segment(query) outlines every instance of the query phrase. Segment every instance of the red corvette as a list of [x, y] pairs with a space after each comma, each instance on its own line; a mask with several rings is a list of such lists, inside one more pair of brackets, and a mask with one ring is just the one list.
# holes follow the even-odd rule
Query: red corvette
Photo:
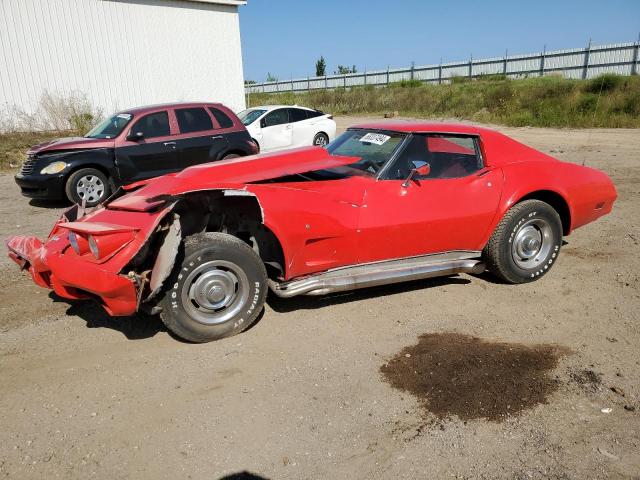
[[555, 159], [492, 130], [459, 124], [404, 122], [383, 122], [356, 126], [346, 131], [325, 149], [313, 147], [194, 166], [183, 171], [123, 187], [100, 206], [90, 210], [76, 205], [63, 214], [44, 243], [33, 237], [13, 237], [8, 240], [9, 256], [30, 273], [34, 281], [68, 299], [94, 298], [112, 315], [129, 315], [141, 309], [159, 314], [169, 329], [189, 341], [204, 342], [239, 333], [255, 321], [264, 304], [268, 288], [277, 296], [314, 295], [462, 272], [479, 273], [487, 269], [507, 283], [536, 281], [551, 269], [561, 249], [562, 237], [611, 211], [617, 190], [605, 173]]

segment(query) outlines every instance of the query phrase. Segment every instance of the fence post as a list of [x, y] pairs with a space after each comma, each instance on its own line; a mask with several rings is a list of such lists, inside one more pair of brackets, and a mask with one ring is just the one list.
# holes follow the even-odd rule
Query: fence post
[[540, 68], [540, 75], [541, 77], [544, 76], [545, 62], [546, 49], [546, 45], [544, 45], [543, 50], [541, 55]]
[[389, 85], [390, 81], [389, 69], [390, 67], [388, 64], [386, 75], [386, 85]]
[[307, 80], [307, 91], [310, 92], [310, 78], [308, 75]]
[[440, 85], [442, 82], [442, 58], [441, 56], [438, 70], [438, 84]]
[[365, 66], [364, 75], [364, 85], [367, 85], [367, 73], [366, 68]]
[[589, 43], [585, 52], [585, 58], [582, 75], [582, 79], [586, 79], [587, 77], [589, 65], [591, 46], [591, 39], [589, 39]]
[[329, 89], [328, 88], [328, 84], [327, 75], [325, 74], [324, 78], [325, 90]]
[[291, 76], [291, 83], [290, 81], [291, 85], [291, 90], [293, 94], [294, 91], [294, 85], [292, 75]]
[[637, 65], [640, 55], [640, 33], [638, 36], [638, 40], [636, 43], [634, 50], [632, 67], [631, 74], [634, 75], [638, 74], [638, 69]]
[[416, 62], [412, 61], [411, 66], [410, 76], [410, 80], [413, 81], [414, 79], [414, 75], [415, 63]]
[[472, 71], [473, 61], [473, 57], [472, 55], [470, 56], [469, 65], [468, 74], [469, 78], [472, 78]]
[[508, 54], [508, 49], [506, 49], [503, 63], [503, 74], [506, 78], [507, 74], [507, 70]]
[[346, 74], [343, 74], [343, 88], [346, 89]]

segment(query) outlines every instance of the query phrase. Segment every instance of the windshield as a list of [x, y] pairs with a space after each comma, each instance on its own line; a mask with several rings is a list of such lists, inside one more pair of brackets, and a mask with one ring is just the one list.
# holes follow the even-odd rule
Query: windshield
[[348, 130], [337, 138], [326, 147], [332, 155], [360, 157], [359, 161], [350, 165], [330, 170], [337, 173], [340, 172], [344, 174], [351, 170], [358, 170], [366, 175], [375, 176], [393, 155], [406, 137], [406, 134], [390, 132], [384, 132], [372, 130]]
[[267, 111], [263, 109], [249, 109], [243, 111], [238, 114], [240, 121], [246, 126], [251, 124], [259, 117]]
[[109, 139], [117, 137], [131, 120], [133, 116], [127, 113], [119, 113], [105, 120], [95, 127], [84, 136], [88, 138]]

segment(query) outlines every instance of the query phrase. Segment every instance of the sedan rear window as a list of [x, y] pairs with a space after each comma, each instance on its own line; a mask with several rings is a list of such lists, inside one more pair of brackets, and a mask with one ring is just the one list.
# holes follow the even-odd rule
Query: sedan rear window
[[198, 108], [190, 108], [176, 109], [175, 111], [181, 133], [187, 133], [200, 131], [213, 130], [213, 125], [210, 117], [204, 108], [196, 107]]

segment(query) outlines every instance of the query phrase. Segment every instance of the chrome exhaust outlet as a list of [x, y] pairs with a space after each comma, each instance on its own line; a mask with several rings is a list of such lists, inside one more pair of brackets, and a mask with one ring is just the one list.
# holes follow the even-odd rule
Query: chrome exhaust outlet
[[283, 298], [287, 298], [299, 295], [321, 295], [382, 285], [461, 273], [470, 273], [479, 274], [485, 270], [485, 264], [478, 258], [481, 252], [449, 252], [451, 253], [433, 255], [373, 263], [331, 270], [301, 279], [287, 282], [277, 282], [269, 279], [269, 286], [276, 295]]

